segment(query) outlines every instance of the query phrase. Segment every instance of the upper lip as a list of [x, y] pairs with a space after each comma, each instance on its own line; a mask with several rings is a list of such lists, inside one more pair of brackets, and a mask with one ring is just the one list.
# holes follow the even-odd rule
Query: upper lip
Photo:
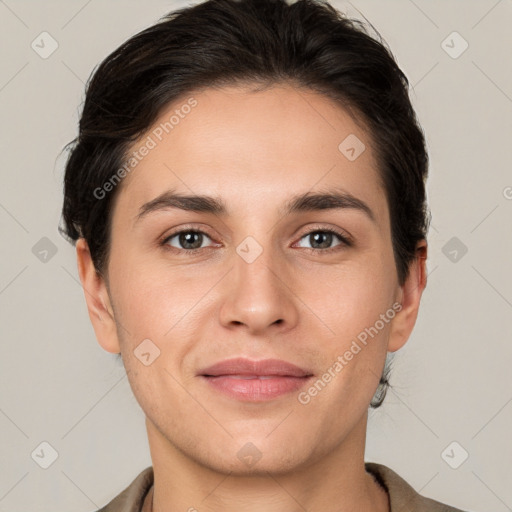
[[306, 370], [286, 361], [277, 359], [253, 360], [245, 358], [234, 358], [219, 362], [209, 367], [200, 370], [199, 374], [210, 376], [233, 375], [262, 376], [281, 376], [304, 377], [312, 375], [312, 373]]

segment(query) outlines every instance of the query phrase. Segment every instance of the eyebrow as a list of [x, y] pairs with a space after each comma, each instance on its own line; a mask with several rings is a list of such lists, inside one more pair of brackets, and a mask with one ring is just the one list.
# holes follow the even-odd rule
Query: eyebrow
[[[350, 209], [359, 211], [365, 214], [372, 222], [376, 223], [375, 215], [369, 206], [362, 200], [345, 191], [330, 190], [323, 192], [309, 192], [292, 197], [278, 210], [281, 216], [289, 215], [294, 213], [341, 209]], [[185, 195], [169, 190], [143, 205], [136, 216], [134, 224], [138, 223], [141, 219], [154, 212], [173, 208], [200, 213], [208, 213], [224, 217], [228, 215], [228, 209], [222, 198], [202, 195]]]

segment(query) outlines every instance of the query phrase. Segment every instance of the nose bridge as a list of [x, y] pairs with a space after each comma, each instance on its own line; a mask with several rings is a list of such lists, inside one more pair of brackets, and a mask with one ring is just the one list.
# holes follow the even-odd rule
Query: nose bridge
[[257, 292], [260, 287], [264, 291], [268, 288], [280, 288], [280, 283], [277, 277], [279, 264], [279, 258], [274, 250], [267, 244], [264, 246], [256, 246], [254, 241], [247, 240], [238, 245], [235, 267], [235, 271], [240, 277], [240, 284], [245, 283], [253, 287]]
[[[240, 295], [238, 300], [244, 300], [245, 297], [253, 297], [256, 301], [258, 296], [270, 305], [270, 300], [281, 293], [282, 282], [278, 278], [278, 268], [282, 267], [275, 249], [272, 246], [270, 237], [266, 237], [264, 241], [260, 244], [254, 237], [249, 236], [240, 243], [236, 249], [235, 266], [235, 274], [237, 281], [237, 288], [236, 293]], [[263, 304], [257, 306], [262, 309]], [[281, 269], [282, 274], [284, 269]]]
[[280, 265], [279, 248], [275, 246], [273, 236], [274, 229], [268, 229], [274, 219], [269, 218], [265, 218], [261, 215], [248, 215], [243, 218], [243, 222], [246, 232], [245, 237], [236, 245], [234, 259], [236, 272], [244, 276], [245, 278], [255, 282], [262, 279], [266, 280], [275, 279], [274, 268]]
[[270, 236], [260, 235], [261, 244], [255, 237], [247, 236], [237, 247], [233, 259], [234, 267], [230, 277], [231, 285], [223, 307], [222, 318], [223, 323], [244, 323], [252, 332], [261, 331], [274, 324], [291, 324], [295, 322], [297, 317], [290, 290], [291, 286], [285, 283], [287, 273], [278, 254], [278, 250], [272, 244]]

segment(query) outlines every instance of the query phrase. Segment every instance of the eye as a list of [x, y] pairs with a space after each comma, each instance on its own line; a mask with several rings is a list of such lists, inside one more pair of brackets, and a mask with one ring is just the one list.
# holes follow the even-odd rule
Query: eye
[[[196, 230], [182, 230], [184, 231], [176, 232], [162, 241], [162, 245], [169, 245], [174, 248], [180, 250], [185, 250], [190, 252], [204, 248], [203, 243], [205, 238], [212, 240], [207, 234], [202, 231]], [[170, 243], [173, 239], [177, 239], [174, 243]]]
[[[315, 229], [302, 236], [300, 240], [307, 239], [312, 246], [306, 247], [298, 246], [315, 253], [328, 253], [352, 246], [351, 238], [343, 233], [333, 229]], [[204, 245], [206, 239], [213, 240], [204, 231], [193, 229], [186, 229], [174, 233], [162, 240], [161, 245], [170, 250], [195, 254], [195, 252], [208, 247], [208, 245]], [[338, 239], [339, 243], [333, 246], [332, 243]]]
[[[300, 239], [307, 239], [312, 246], [304, 248], [317, 252], [329, 252], [339, 250], [341, 246], [351, 246], [352, 244], [346, 235], [333, 229], [318, 229], [309, 232]], [[331, 245], [336, 238], [341, 242], [334, 246]]]

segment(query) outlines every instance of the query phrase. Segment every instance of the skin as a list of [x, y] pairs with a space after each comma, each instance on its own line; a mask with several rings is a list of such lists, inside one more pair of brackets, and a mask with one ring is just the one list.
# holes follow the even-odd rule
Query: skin
[[[388, 495], [363, 468], [368, 407], [378, 385], [387, 352], [399, 350], [408, 339], [416, 321], [421, 296], [426, 284], [426, 242], [422, 240], [405, 285], [399, 285], [391, 241], [389, 212], [369, 134], [347, 111], [323, 96], [284, 84], [257, 93], [241, 86], [206, 90], [193, 95], [199, 104], [125, 177], [113, 210], [111, 253], [105, 280], [96, 273], [85, 239], [77, 242], [77, 262], [90, 317], [99, 343], [108, 352], [121, 353], [131, 387], [144, 413], [154, 471], [153, 510], [240, 511], [366, 511], [388, 511]], [[306, 406], [297, 401], [297, 391], [266, 402], [248, 403], [228, 398], [213, 390], [196, 375], [200, 369], [227, 358], [243, 356], [253, 359], [280, 358], [322, 375], [350, 346], [358, 334], [371, 326], [397, 301], [403, 308]], [[375, 214], [375, 222], [358, 209], [340, 209], [282, 215], [278, 210], [292, 195], [342, 188], [367, 204]], [[134, 223], [141, 206], [170, 188], [182, 193], [220, 196], [229, 208], [226, 216], [172, 209], [151, 213]], [[168, 251], [157, 242], [181, 229], [205, 231], [201, 250], [190, 257], [177, 236], [167, 241]], [[338, 228], [353, 237], [353, 246], [345, 246], [335, 235], [327, 246], [338, 249], [325, 255], [309, 234], [328, 228]], [[337, 148], [350, 133], [365, 143], [367, 149], [352, 163]], [[160, 356], [146, 367], [133, 353], [144, 339], [150, 339], [160, 350]], [[240, 257], [235, 249], [250, 235], [264, 250], [252, 264]], [[261, 452], [261, 459], [250, 468], [236, 453], [250, 441]], [[168, 119], [190, 96], [168, 107], [154, 126]]]

